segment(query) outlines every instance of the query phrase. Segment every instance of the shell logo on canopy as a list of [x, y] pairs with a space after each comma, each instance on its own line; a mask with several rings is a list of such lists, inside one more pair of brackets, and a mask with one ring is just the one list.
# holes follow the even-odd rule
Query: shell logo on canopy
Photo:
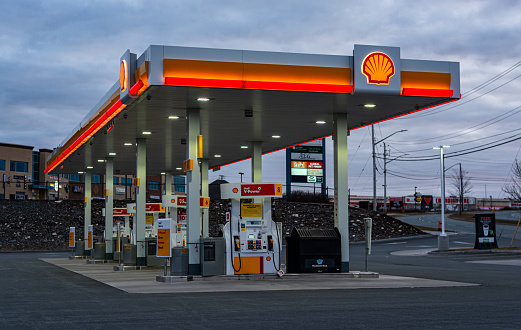
[[362, 64], [362, 72], [367, 78], [367, 83], [372, 84], [381, 85], [379, 84], [388, 85], [390, 79], [395, 73], [395, 67], [393, 62], [391, 58], [386, 54], [382, 52], [373, 52], [366, 56]]
[[121, 92], [125, 92], [127, 88], [127, 64], [126, 60], [122, 60], [120, 64], [120, 90]]

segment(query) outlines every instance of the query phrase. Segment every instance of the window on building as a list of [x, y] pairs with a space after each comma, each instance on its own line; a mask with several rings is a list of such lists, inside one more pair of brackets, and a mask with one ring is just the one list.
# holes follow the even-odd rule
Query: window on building
[[80, 174], [70, 174], [69, 176], [69, 180], [72, 181], [78, 181], [79, 183], [80, 179]]
[[101, 175], [92, 174], [91, 177], [91, 183], [99, 183], [97, 184], [101, 183]]
[[128, 187], [132, 186], [132, 179], [130, 178], [121, 178], [121, 185], [126, 186], [130, 186]]
[[36, 151], [33, 151], [32, 156], [32, 170], [33, 168], [32, 175], [32, 182], [35, 184], [39, 184], [40, 178], [39, 172], [40, 164], [40, 153]]
[[115, 185], [119, 185], [119, 177], [113, 177], [113, 184]]
[[12, 161], [10, 163], [10, 171], [15, 172], [20, 172], [27, 173], [28, 171], [28, 162]]
[[148, 188], [151, 190], [159, 190], [159, 182], [157, 182], [149, 181], [148, 184]]
[[5, 160], [0, 160], [0, 171], [5, 171]]

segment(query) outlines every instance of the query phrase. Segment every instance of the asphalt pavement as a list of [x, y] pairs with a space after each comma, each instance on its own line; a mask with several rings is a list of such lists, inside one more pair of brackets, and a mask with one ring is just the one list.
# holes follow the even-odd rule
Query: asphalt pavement
[[[107, 272], [102, 265], [87, 265], [67, 260], [69, 253], [0, 253], [0, 329], [106, 328], [125, 329], [143, 328], [202, 329], [240, 328], [313, 329], [389, 329], [393, 328], [428, 329], [434, 328], [455, 329], [519, 329], [521, 325], [521, 251], [441, 254], [429, 253], [437, 248], [437, 237], [432, 234], [421, 237], [397, 239], [375, 242], [368, 260], [368, 270], [380, 273], [381, 279], [358, 279], [298, 281], [272, 280], [230, 284], [224, 291], [222, 284], [213, 282], [204, 290], [187, 290], [189, 283], [183, 288], [176, 283], [155, 283], [154, 271], [134, 272]], [[350, 270], [361, 270], [365, 268], [364, 244], [350, 244]], [[450, 235], [451, 247], [472, 247], [475, 237], [464, 230]], [[143, 280], [152, 290], [142, 290]]]

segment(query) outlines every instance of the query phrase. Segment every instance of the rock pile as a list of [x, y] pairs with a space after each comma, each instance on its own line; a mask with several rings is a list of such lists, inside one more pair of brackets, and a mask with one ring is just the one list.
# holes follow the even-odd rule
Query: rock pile
[[[22, 201], [0, 200], [0, 251], [68, 250], [69, 227], [76, 227], [76, 238], [83, 237], [84, 205], [82, 201]], [[283, 223], [283, 236], [288, 236], [294, 227], [308, 229], [320, 228], [325, 229], [333, 229], [333, 204], [314, 204], [292, 203], [276, 201], [273, 205], [272, 215], [274, 220]], [[350, 241], [359, 241], [365, 239], [364, 218], [371, 217], [373, 221], [373, 239], [382, 239], [402, 236], [421, 235], [421, 231], [394, 218], [374, 212], [360, 209], [350, 208], [349, 212], [350, 220], [349, 228], [350, 232]], [[221, 236], [220, 228], [225, 222], [225, 215], [229, 207], [228, 201], [211, 201], [210, 216], [210, 236]], [[104, 200], [92, 200], [92, 222], [95, 236], [102, 236], [105, 219], [102, 215], [102, 209], [105, 204]], [[126, 207], [126, 201], [115, 201], [114, 207]]]
[[[282, 222], [283, 226], [282, 234], [284, 238], [290, 235], [293, 228], [312, 229], [334, 229], [334, 206], [331, 204], [317, 204], [297, 203], [276, 201], [273, 204], [272, 219], [277, 222]], [[404, 236], [422, 235], [423, 233], [414, 227], [389, 216], [377, 212], [356, 208], [349, 208], [349, 227], [350, 241], [361, 241], [365, 240], [365, 231], [364, 218], [373, 218], [372, 239], [383, 239]], [[212, 201], [212, 208], [210, 214], [210, 236], [220, 236], [220, 225], [225, 224], [225, 214], [229, 207], [227, 201]]]

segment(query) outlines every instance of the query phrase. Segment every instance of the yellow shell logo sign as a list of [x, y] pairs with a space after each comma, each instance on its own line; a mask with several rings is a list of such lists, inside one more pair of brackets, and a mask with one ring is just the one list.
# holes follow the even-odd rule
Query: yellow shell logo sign
[[389, 79], [394, 75], [395, 71], [394, 63], [389, 56], [384, 53], [380, 52], [373, 52], [367, 56], [362, 63], [362, 72], [367, 78], [367, 84], [379, 84], [389, 85]]
[[127, 87], [127, 64], [125, 60], [122, 60], [120, 66], [120, 88], [121, 92], [125, 92]]

